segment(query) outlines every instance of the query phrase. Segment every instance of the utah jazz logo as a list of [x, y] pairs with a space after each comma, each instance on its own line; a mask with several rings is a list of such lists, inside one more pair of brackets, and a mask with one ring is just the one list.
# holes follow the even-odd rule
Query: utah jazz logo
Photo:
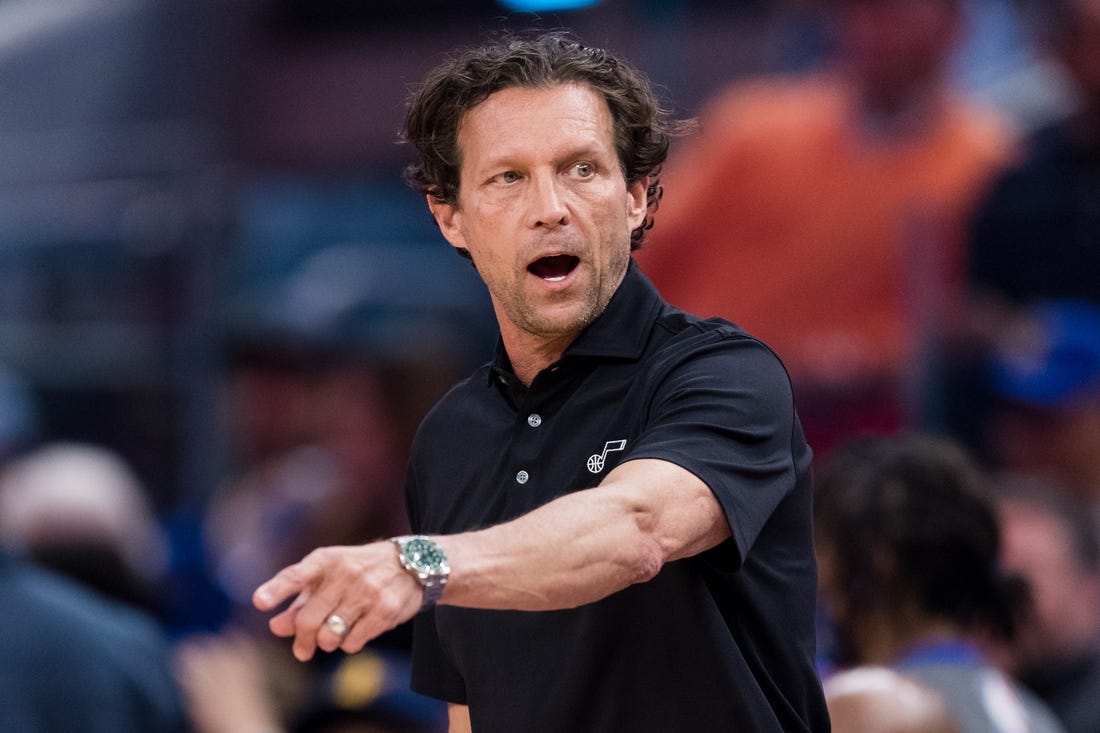
[[600, 473], [604, 467], [607, 454], [611, 452], [621, 451], [625, 448], [626, 440], [615, 440], [606, 442], [604, 447], [602, 453], [591, 455], [587, 461], [587, 467], [590, 472], [594, 473]]

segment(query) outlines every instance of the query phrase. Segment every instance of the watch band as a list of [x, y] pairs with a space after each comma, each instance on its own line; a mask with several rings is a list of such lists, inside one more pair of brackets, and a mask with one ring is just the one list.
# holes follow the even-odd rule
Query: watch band
[[422, 582], [422, 586], [424, 591], [420, 612], [433, 607], [437, 604], [443, 593], [447, 580], [447, 576], [431, 576]]

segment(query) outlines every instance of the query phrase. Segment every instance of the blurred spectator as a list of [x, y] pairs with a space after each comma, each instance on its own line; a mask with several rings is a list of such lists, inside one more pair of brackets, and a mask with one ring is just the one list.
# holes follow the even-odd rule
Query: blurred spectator
[[1078, 503], [1048, 483], [1016, 478], [1004, 481], [1000, 504], [1003, 538], [1003, 562], [1007, 571], [1020, 574], [1028, 581], [1033, 593], [1033, 612], [1024, 619], [1011, 649], [1012, 663], [1021, 679], [1045, 700], [1062, 721], [1068, 733], [1100, 733], [1100, 541], [1096, 527]]
[[168, 652], [158, 625], [140, 612], [96, 594], [68, 579], [23, 564], [0, 550], [0, 645], [0, 730], [22, 733], [172, 733], [188, 730], [179, 692], [172, 678]]
[[969, 306], [966, 333], [951, 348], [945, 423], [982, 454], [994, 460], [985, 427], [993, 407], [984, 365], [990, 342], [995, 342], [1006, 328], [1013, 328], [1020, 311], [1038, 301], [1071, 299], [1100, 303], [1100, 127], [1100, 0], [1029, 0], [1024, 3], [1032, 15], [1046, 56], [1061, 69], [1074, 87], [1076, 104], [1071, 113], [1038, 129], [1027, 139], [1023, 157], [999, 177], [979, 208], [970, 232], [966, 272]]
[[1021, 473], [1045, 476], [1068, 491], [1092, 514], [1100, 527], [1100, 305], [1081, 301], [1053, 301], [1036, 303], [1002, 331], [1000, 342], [996, 345], [989, 373], [995, 400], [989, 419], [993, 461], [1003, 469]]
[[1001, 573], [999, 566], [1000, 537], [993, 497], [982, 473], [962, 449], [945, 440], [919, 434], [855, 440], [838, 449], [829, 463], [815, 504], [823, 604], [835, 625], [840, 665], [887, 665], [939, 693], [965, 733], [1063, 730], [1042, 702], [997, 670], [982, 650], [983, 640], [1012, 637], [1026, 596], [1022, 583]]
[[1045, 0], [1031, 3], [1048, 52], [1066, 71], [1075, 88], [1076, 108], [1070, 115], [1038, 130], [1027, 142], [1025, 156], [1000, 177], [981, 206], [971, 236], [968, 274], [971, 285], [981, 296], [1004, 306], [1017, 307], [1035, 300], [1071, 298], [1100, 302], [1100, 151], [1100, 0]]
[[664, 198], [651, 241], [637, 258], [670, 302], [696, 313], [729, 317], [773, 346], [791, 371], [806, 433], [819, 455], [854, 431], [895, 429], [913, 418], [917, 380], [922, 376], [923, 340], [934, 337], [945, 309], [950, 314], [957, 284], [963, 225], [989, 179], [1007, 163], [1016, 137], [1004, 119], [956, 94], [947, 80], [949, 61], [963, 31], [958, 0], [836, 0], [827, 4], [834, 22], [836, 46], [831, 65], [800, 78], [768, 78], [739, 83], [719, 94], [702, 114], [703, 135], [668, 165]]
[[214, 623], [187, 625], [187, 604], [201, 602], [195, 597], [181, 598], [174, 616], [189, 635], [179, 643], [176, 671], [198, 733], [241, 733], [247, 731], [302, 733], [432, 733], [445, 729], [445, 705], [408, 691], [408, 628], [400, 627], [357, 655], [322, 655], [303, 667], [284, 648], [271, 646], [263, 617], [255, 613], [249, 599], [256, 583], [319, 545], [354, 544], [407, 532], [403, 495], [405, 451], [419, 415], [407, 414], [419, 399], [414, 391], [434, 382], [427, 371], [409, 364], [406, 373], [393, 377], [390, 364], [368, 356], [349, 344], [282, 335], [266, 341], [238, 341], [233, 351], [224, 404], [231, 437], [233, 473], [204, 507], [200, 518], [202, 555], [213, 590], [229, 599], [228, 612]]
[[383, 382], [383, 371], [344, 352], [300, 352], [295, 357], [284, 354], [251, 355], [235, 365], [230, 395], [235, 444], [241, 447], [239, 472], [211, 500], [205, 515], [205, 537], [216, 582], [242, 613], [234, 620], [262, 622], [249, 603], [254, 587], [277, 570], [321, 545], [356, 544], [406, 531], [403, 498], [404, 459], [407, 442], [406, 429], [395, 413], [399, 396]]
[[145, 490], [127, 463], [115, 453], [98, 446], [58, 442], [38, 449], [10, 463], [0, 478], [0, 541], [40, 564], [69, 576], [106, 595], [153, 612], [157, 610], [152, 586], [162, 578], [167, 546]]
[[885, 667], [859, 667], [835, 675], [825, 681], [824, 688], [832, 725], [832, 733], [963, 733], [944, 705], [942, 698], [934, 692]]

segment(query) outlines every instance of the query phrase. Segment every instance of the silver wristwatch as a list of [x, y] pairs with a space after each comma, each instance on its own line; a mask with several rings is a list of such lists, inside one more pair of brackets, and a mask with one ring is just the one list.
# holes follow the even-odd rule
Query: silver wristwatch
[[391, 538], [399, 550], [399, 559], [403, 567], [415, 577], [424, 589], [421, 611], [433, 607], [439, 600], [449, 577], [450, 569], [445, 553], [436, 542], [423, 535], [409, 535]]

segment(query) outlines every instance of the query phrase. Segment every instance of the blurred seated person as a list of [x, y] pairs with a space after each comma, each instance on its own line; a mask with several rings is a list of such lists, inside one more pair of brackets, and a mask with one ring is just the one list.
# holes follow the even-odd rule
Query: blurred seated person
[[962, 733], [957, 722], [947, 710], [941, 696], [886, 667], [859, 667], [836, 674], [824, 681], [824, 688], [832, 726], [832, 733]]
[[1004, 576], [999, 569], [1000, 535], [992, 492], [977, 465], [955, 444], [943, 439], [915, 434], [855, 439], [838, 448], [829, 462], [814, 504], [823, 609], [835, 625], [839, 666], [886, 665], [940, 694], [964, 733], [1055, 732], [1063, 729], [1040, 701], [993, 666], [982, 646], [993, 639], [1011, 639], [1027, 596], [1022, 581]]
[[1006, 570], [1026, 578], [1033, 592], [1033, 611], [1022, 620], [1015, 640], [1009, 647], [1011, 665], [1021, 680], [1037, 693], [1061, 719], [1068, 733], [1100, 733], [1100, 540], [1095, 524], [1081, 506], [1066, 492], [1048, 482], [1022, 477], [1006, 477], [999, 482], [1001, 497], [999, 502], [1003, 539], [1003, 563]]
[[722, 315], [762, 338], [775, 349], [790, 370], [806, 435], [820, 457], [847, 435], [865, 431], [888, 432], [914, 420], [914, 385], [920, 376], [923, 341], [936, 336], [944, 309], [950, 314], [958, 284], [964, 224], [989, 180], [1009, 161], [1016, 137], [1006, 120], [956, 94], [947, 82], [949, 62], [964, 30], [960, 0], [830, 0], [825, 3], [834, 30], [835, 50], [827, 66], [799, 78], [766, 78], [737, 83], [714, 97], [701, 115], [703, 133], [669, 161], [659, 222], [637, 261], [671, 303], [704, 316]]
[[173, 680], [167, 646], [157, 624], [141, 612], [92, 592], [74, 581], [20, 561], [6, 551], [0, 550], [0, 693], [0, 730], [18, 733], [180, 733], [189, 730], [177, 686]]
[[26, 555], [32, 561], [78, 580], [99, 593], [156, 613], [153, 589], [165, 570], [166, 541], [145, 489], [126, 461], [112, 451], [94, 445], [71, 443], [51, 443], [10, 462], [0, 477], [0, 543]]

